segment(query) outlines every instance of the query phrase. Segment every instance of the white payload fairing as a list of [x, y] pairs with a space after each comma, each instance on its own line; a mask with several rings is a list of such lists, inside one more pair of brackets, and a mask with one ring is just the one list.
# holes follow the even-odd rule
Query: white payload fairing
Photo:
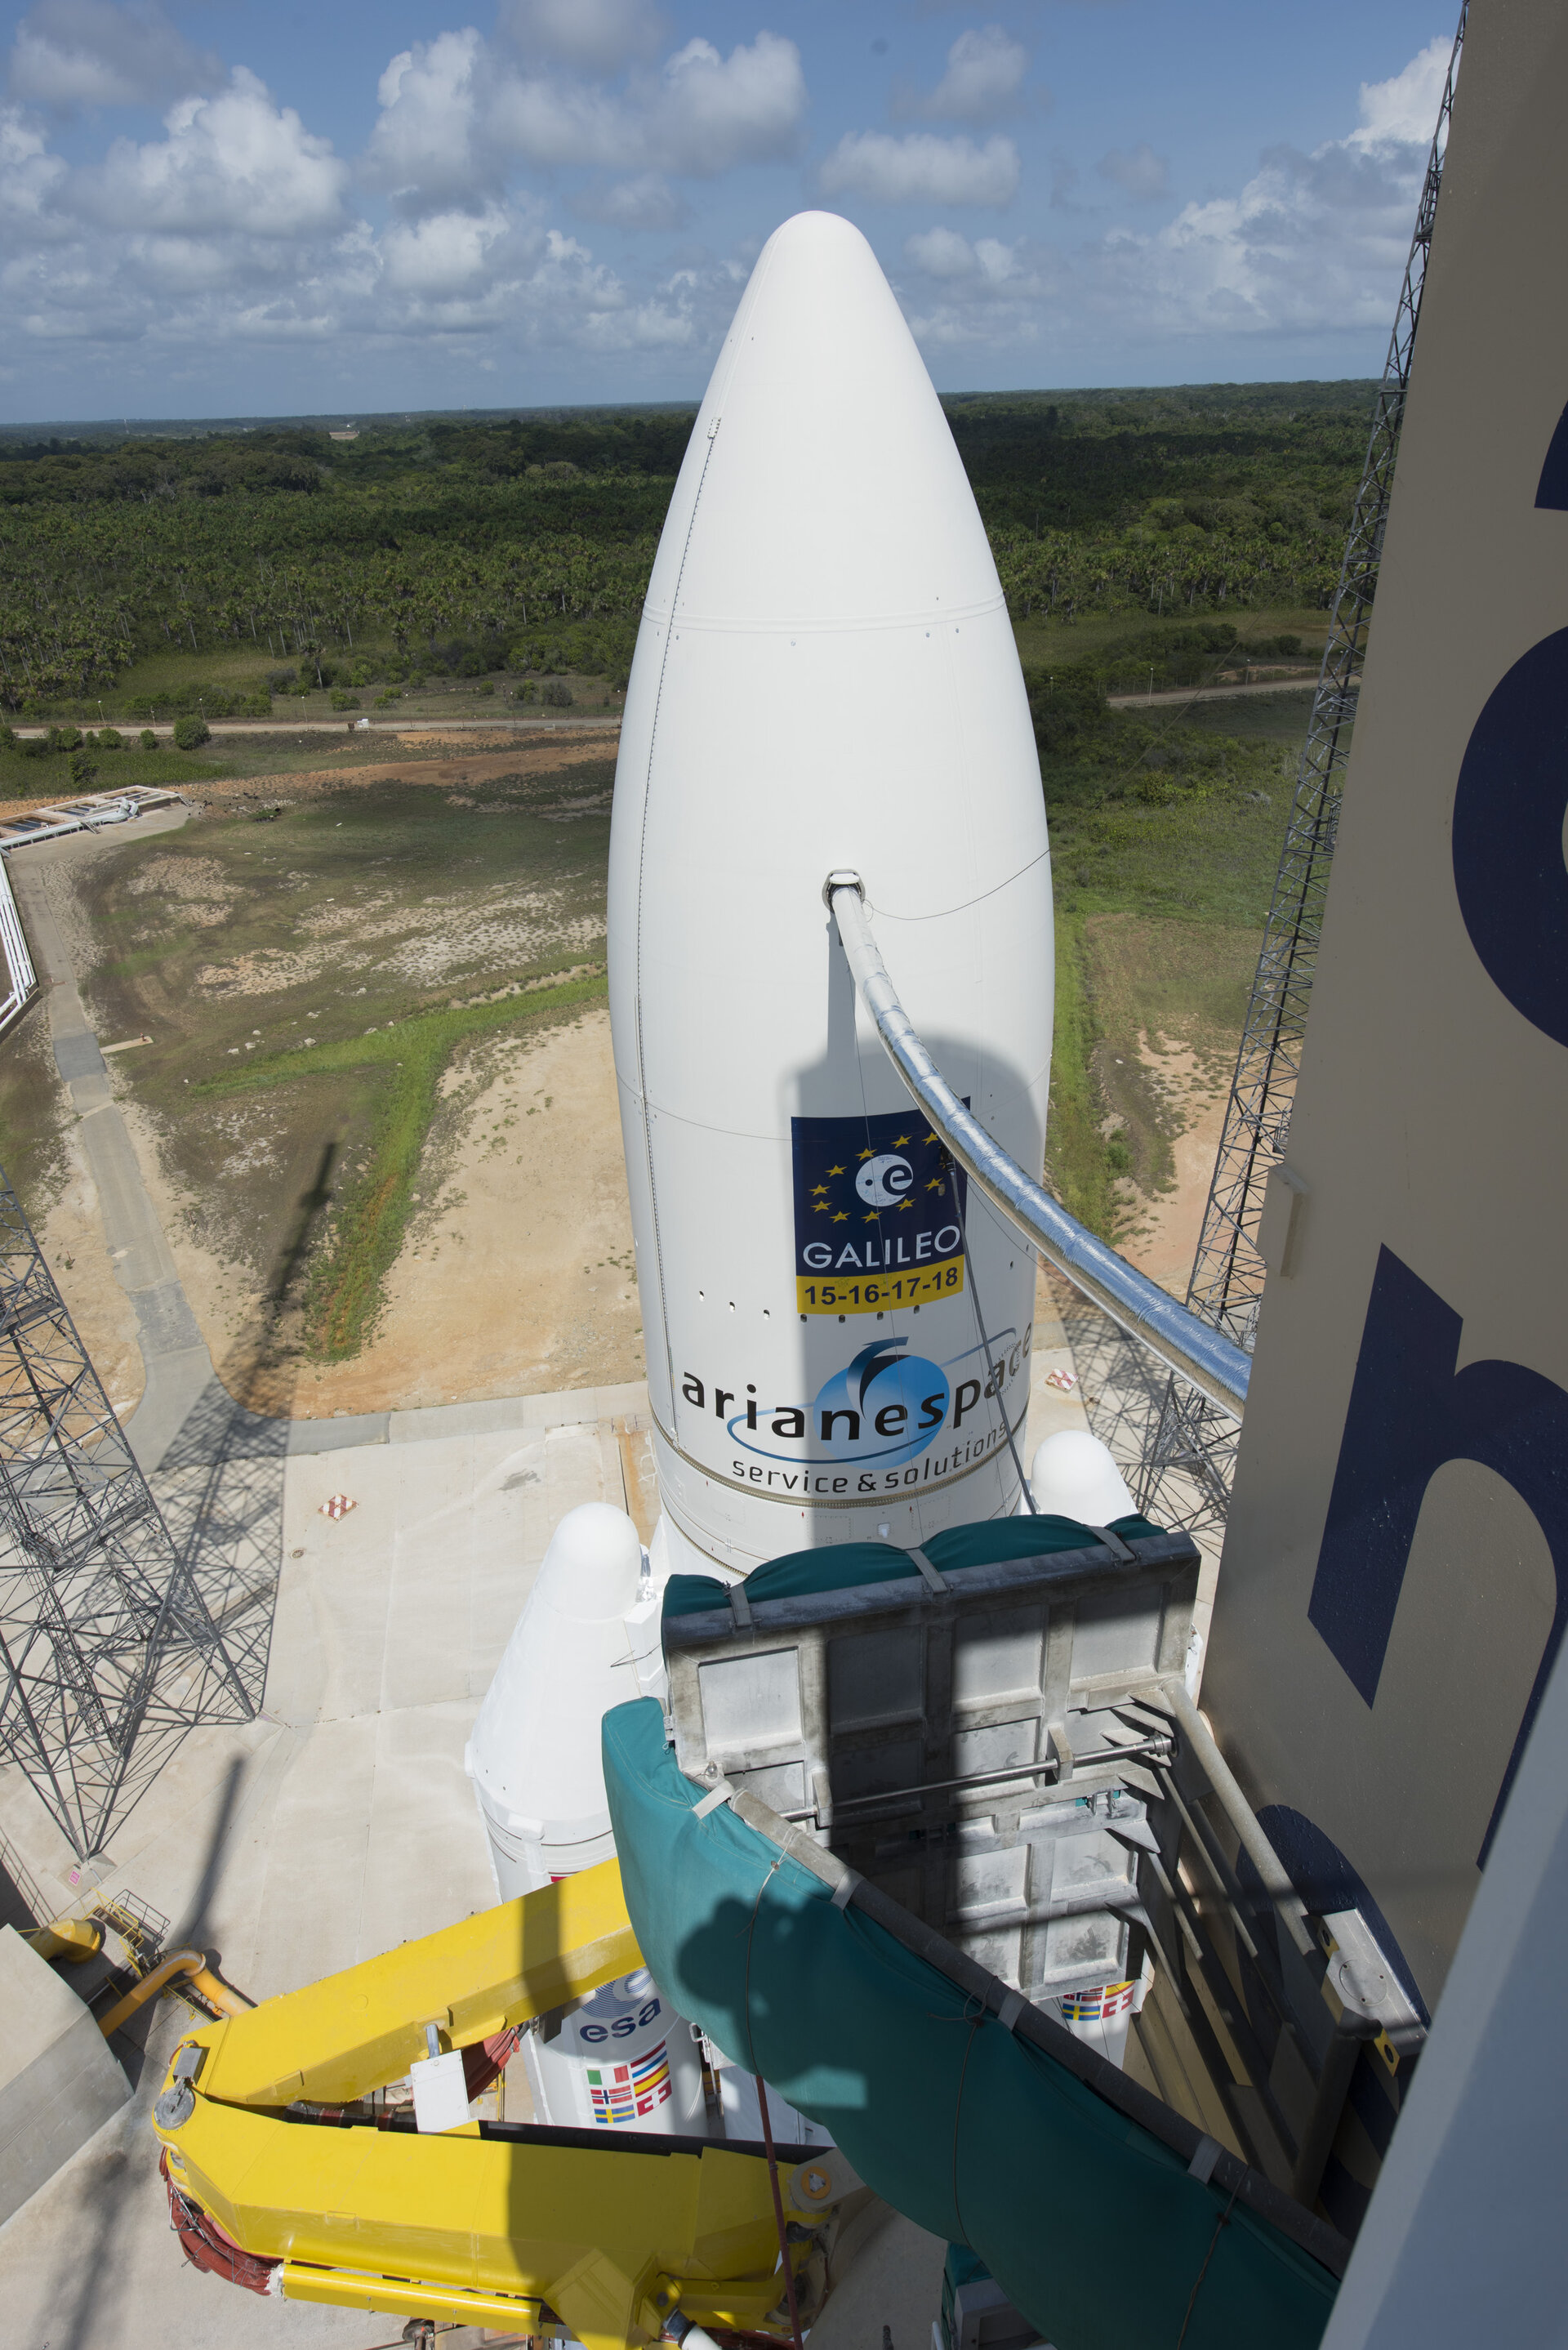
[[958, 452], [908, 327], [867, 243], [842, 218], [813, 212], [782, 225], [761, 254], [702, 402], [653, 567], [627, 702], [616, 782], [607, 920], [610, 998], [668, 1564], [742, 1573], [792, 1549], [881, 1536], [901, 1544], [1015, 1507], [1020, 1485], [1008, 1438], [1028, 1406], [1033, 1256], [967, 1185], [903, 1089], [861, 1009], [822, 893], [830, 870], [858, 875], [892, 980], [950, 1081], [994, 1138], [1026, 1168], [1042, 1164], [1053, 1003], [1053, 928], [1046, 823], [1033, 732], [1005, 599]]
[[[607, 1707], [658, 1685], [657, 1594], [672, 1566], [744, 1572], [788, 1550], [878, 1536], [907, 1545], [953, 1522], [1011, 1513], [1021, 1496], [1012, 1435], [1028, 1408], [1033, 1257], [967, 1186], [898, 1081], [861, 1010], [823, 892], [829, 872], [859, 877], [888, 969], [948, 1077], [997, 1141], [1027, 1167], [1042, 1160], [1054, 978], [1048, 847], [1038, 764], [1012, 630], [986, 537], [946, 421], [898, 307], [866, 241], [843, 219], [810, 213], [782, 226], [761, 255], [703, 401], [656, 559], [628, 692], [617, 777], [608, 921], [612, 1015], [663, 1514], [646, 1565], [629, 1520], [593, 1504], [563, 1521], [478, 1721], [468, 1756], [503, 1897], [590, 1865], [612, 1849], [598, 1741]], [[528, 2055], [540, 2116], [597, 2126], [754, 2132], [748, 2082], [724, 2050], [706, 2051], [722, 2115], [705, 2116], [692, 2033], [650, 1982], [628, 1978], [598, 1994]], [[823, 2136], [775, 2099], [773, 2127], [789, 2144]]]

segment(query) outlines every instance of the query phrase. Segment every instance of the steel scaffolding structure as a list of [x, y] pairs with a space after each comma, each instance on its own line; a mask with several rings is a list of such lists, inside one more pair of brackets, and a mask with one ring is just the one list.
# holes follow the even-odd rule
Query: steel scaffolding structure
[[256, 1709], [210, 1614], [188, 1559], [176, 1545], [77, 1332], [14, 1191], [0, 1170], [0, 1753], [19, 1764], [79, 1857], [103, 1851], [112, 1827], [127, 1814], [187, 1731], [200, 1723], [249, 1721]]
[[[1264, 1280], [1258, 1230], [1269, 1173], [1285, 1154], [1355, 714], [1468, 10], [1463, 0], [1338, 584], [1324, 657], [1187, 1297], [1189, 1306], [1251, 1352]], [[1144, 1451], [1137, 1502], [1160, 1521], [1197, 1527], [1224, 1519], [1238, 1437], [1236, 1424], [1184, 1383], [1173, 1378], [1163, 1384], [1159, 1412]]]

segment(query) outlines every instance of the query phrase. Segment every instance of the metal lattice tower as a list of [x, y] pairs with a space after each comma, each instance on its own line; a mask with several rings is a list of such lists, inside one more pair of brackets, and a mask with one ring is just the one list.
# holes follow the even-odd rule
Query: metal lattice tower
[[[1462, 1], [1407, 262], [1329, 625], [1326, 645], [1187, 1298], [1188, 1305], [1251, 1351], [1265, 1276], [1257, 1237], [1267, 1177], [1286, 1149], [1359, 686], [1468, 10]], [[1139, 1506], [1193, 1527], [1222, 1519], [1226, 1512], [1238, 1432], [1235, 1425], [1183, 1382], [1168, 1380], [1141, 1471]]]
[[247, 1721], [255, 1709], [206, 1607], [189, 1563], [173, 1541], [10, 1184], [0, 1172], [0, 1755], [17, 1762], [79, 1856], [99, 1853], [182, 1737], [198, 1723]]

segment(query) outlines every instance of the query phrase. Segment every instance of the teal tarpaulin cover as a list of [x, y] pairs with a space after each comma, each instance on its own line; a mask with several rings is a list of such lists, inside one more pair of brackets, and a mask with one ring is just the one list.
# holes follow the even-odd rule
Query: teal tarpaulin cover
[[1324, 2328], [1337, 2288], [1331, 2274], [1248, 2209], [1189, 2175], [1178, 2156], [991, 2015], [978, 2015], [959, 1988], [855, 1908], [835, 1908], [828, 1887], [722, 1805], [698, 1820], [693, 1808], [705, 1793], [679, 1770], [654, 1700], [616, 1708], [602, 1724], [605, 1778], [629, 1916], [646, 1961], [665, 1994], [723, 2051], [830, 2131], [867, 2185], [925, 2230], [971, 2249], [1056, 2350], [1313, 2350]]
[[[870, 1541], [823, 1546], [784, 1555], [744, 1577], [743, 1588], [751, 1604], [918, 1576], [918, 1570], [905, 1551], [890, 1544]], [[935, 1534], [924, 1547], [929, 1560], [944, 1575], [973, 1566], [1094, 1546], [1100, 1539], [1097, 1530], [1063, 1517], [1044, 1513], [955, 1526]], [[730, 1586], [712, 1576], [673, 1575], [667, 1580], [663, 1616], [678, 1617], [727, 1607]], [[1113, 1530], [1127, 1541], [1156, 1535], [1160, 1530], [1141, 1516], [1130, 1515], [1114, 1522]]]

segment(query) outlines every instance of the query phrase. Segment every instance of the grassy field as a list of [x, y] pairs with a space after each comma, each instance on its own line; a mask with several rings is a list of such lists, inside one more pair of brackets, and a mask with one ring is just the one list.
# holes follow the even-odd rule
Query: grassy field
[[[1088, 612], [1072, 620], [1040, 616], [1013, 622], [1021, 660], [1026, 668], [1083, 660], [1126, 636], [1135, 622], [1124, 612]], [[1315, 662], [1322, 657], [1326, 617], [1322, 608], [1267, 606], [1255, 608], [1233, 608], [1223, 614], [1237, 629], [1240, 650], [1248, 640], [1269, 639], [1285, 632], [1303, 639], [1303, 660]], [[1179, 608], [1161, 614], [1137, 614], [1136, 629], [1170, 635], [1191, 624], [1192, 615]]]
[[324, 1360], [350, 1357], [376, 1326], [383, 1282], [421, 1196], [441, 1180], [426, 1143], [441, 1110], [496, 1036], [556, 1023], [602, 997], [604, 892], [612, 763], [594, 759], [550, 773], [500, 775], [455, 790], [422, 780], [327, 787], [277, 812], [213, 813], [157, 844], [127, 844], [92, 868], [83, 893], [99, 959], [87, 981], [93, 1018], [105, 1041], [148, 1033], [154, 1039], [119, 1064], [159, 1134], [164, 1168], [196, 1240], [253, 1285], [265, 1286], [287, 1242], [296, 1201], [316, 1188], [331, 1195], [300, 1284], [300, 1341]]
[[[1145, 770], [1089, 779], [1068, 765], [1047, 776], [1057, 910], [1057, 1001], [1047, 1162], [1049, 1180], [1075, 1215], [1108, 1238], [1125, 1240], [1145, 1203], [1170, 1186], [1173, 1140], [1195, 1095], [1227, 1084], [1240, 1040], [1309, 713], [1309, 696], [1282, 694], [1194, 706], [1163, 720], [1165, 735], [1221, 743], [1221, 760], [1234, 772], [1201, 794], [1139, 795], [1121, 787]], [[1183, 1086], [1166, 1081], [1167, 1065], [1181, 1063]]]
[[[423, 718], [459, 714], [479, 718], [539, 709], [543, 675], [498, 669], [471, 677], [435, 673], [405, 681], [388, 677], [393, 648], [371, 638], [348, 652], [335, 650], [327, 663], [334, 681], [327, 688], [317, 683], [314, 665], [300, 657], [283, 661], [264, 650], [220, 646], [198, 655], [174, 648], [145, 654], [119, 675], [101, 702], [101, 713], [123, 729], [143, 723], [124, 713], [149, 702], [161, 720], [192, 705], [204, 692], [244, 696], [266, 690], [269, 678], [292, 675], [296, 683], [272, 695], [272, 716], [281, 721], [308, 719], [340, 725], [352, 713]], [[597, 714], [619, 709], [625, 697], [604, 675], [571, 672], [558, 681], [572, 695], [568, 707]], [[71, 706], [78, 724], [99, 723], [99, 697], [94, 695]], [[331, 701], [334, 691], [352, 698], [341, 707]]]

